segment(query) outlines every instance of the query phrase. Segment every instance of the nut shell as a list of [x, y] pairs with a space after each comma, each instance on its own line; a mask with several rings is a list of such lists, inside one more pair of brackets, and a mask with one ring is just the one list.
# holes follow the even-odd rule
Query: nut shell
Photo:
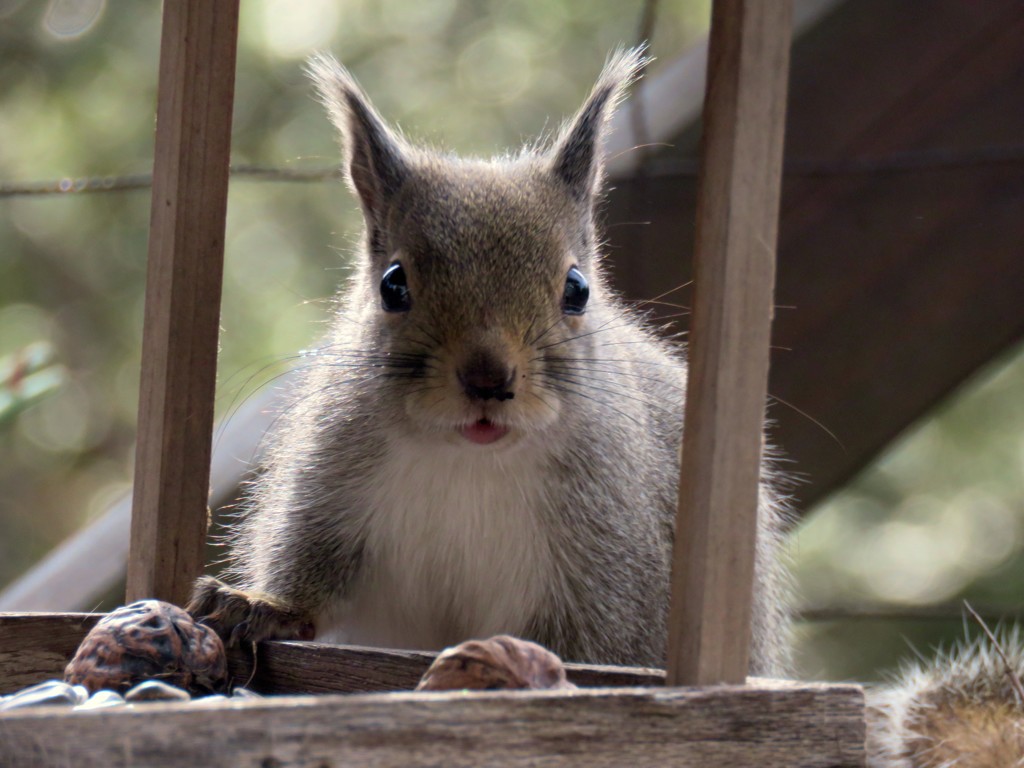
[[107, 689], [123, 692], [143, 681], [155, 679], [195, 692], [204, 693], [222, 689], [228, 677], [224, 645], [214, 631], [201, 624], [197, 624], [187, 612], [171, 604], [155, 600], [143, 600], [117, 609], [109, 614], [88, 633], [65, 670], [65, 682], [84, 685], [91, 692]]
[[469, 641], [443, 651], [423, 676], [416, 690], [433, 691], [470, 689], [475, 690], [507, 690], [576, 689], [575, 685], [567, 681], [564, 665], [558, 656], [537, 644], [508, 636], [496, 636], [486, 640]]

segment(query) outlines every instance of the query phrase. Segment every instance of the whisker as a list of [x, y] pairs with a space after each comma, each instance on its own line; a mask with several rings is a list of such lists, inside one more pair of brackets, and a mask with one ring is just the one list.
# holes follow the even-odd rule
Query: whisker
[[[229, 405], [225, 416], [219, 424], [213, 442], [213, 451], [217, 450], [224, 435], [233, 420], [241, 409], [255, 394], [288, 375], [296, 371], [302, 370], [303, 366], [295, 366], [281, 372], [263, 382], [254, 390], [241, 398], [241, 393], [248, 382], [262, 371], [256, 373], [248, 379]], [[261, 370], [266, 370], [269, 366]]]
[[[550, 409], [553, 413], [558, 414], [558, 409], [556, 408], [544, 398], [540, 396], [540, 394], [535, 392], [531, 392], [532, 397], [540, 402], [545, 406]], [[540, 386], [539, 389], [541, 389], [544, 387]]]
[[536, 377], [548, 380], [553, 380], [582, 387], [591, 390], [601, 391], [616, 397], [634, 401], [649, 407], [658, 409], [668, 413], [673, 411], [660, 404], [637, 396], [630, 389], [613, 389], [596, 385], [590, 379], [563, 372], [554, 373], [550, 372], [539, 372]]
[[439, 339], [424, 328], [422, 324], [418, 322], [414, 322], [413, 327], [421, 333], [427, 338], [438, 346], [442, 344], [441, 340]]
[[[605, 327], [607, 323], [596, 329], [585, 333], [576, 335], [553, 343], [538, 347], [538, 351], [540, 351], [588, 337], [604, 332], [608, 332], [614, 330], [627, 327], [632, 327], [633, 323], [629, 322], [625, 322], [619, 325], [610, 327]], [[613, 318], [610, 322], [621, 318]]]
[[[240, 408], [258, 391], [272, 382], [285, 375], [293, 369], [291, 368], [276, 375], [270, 379], [261, 383], [256, 389], [242, 396], [252, 381], [275, 366], [281, 364], [299, 359], [299, 355], [287, 355], [263, 366], [251, 374], [237, 389], [226, 409], [226, 415], [219, 425], [213, 441], [213, 448], [216, 449], [225, 430]], [[222, 391], [230, 381], [240, 374], [243, 368], [227, 380], [221, 387]]]
[[652, 298], [642, 301], [641, 304], [646, 303], [652, 303], [662, 299], [677, 291], [681, 290], [692, 285], [694, 281], [691, 279]]
[[616, 377], [623, 377], [643, 380], [655, 382], [662, 386], [670, 388], [679, 391], [684, 391], [683, 387], [658, 377], [637, 373], [624, 372], [619, 370], [612, 369], [582, 366], [571, 366], [564, 364], [553, 369], [558, 372], [567, 372], [572, 373], [577, 371], [583, 374], [591, 373], [602, 374], [606, 374]]
[[338, 386], [346, 386], [358, 382], [364, 383], [378, 379], [378, 375], [355, 377], [337, 381], [331, 381], [328, 388], [319, 388], [306, 393], [292, 401], [275, 416], [271, 423], [257, 442], [247, 464], [254, 465], [257, 456], [262, 453], [267, 437], [275, 432], [280, 421], [285, 418], [291, 416], [296, 409], [306, 404], [309, 400], [325, 393]]
[[529, 346], [534, 346], [542, 339], [552, 330], [560, 324], [563, 318], [558, 318], [554, 323], [549, 326], [541, 333], [536, 337], [529, 342]]
[[531, 321], [529, 325], [522, 335], [521, 340], [525, 346], [531, 343], [527, 340], [530, 338], [530, 334], [536, 323], [536, 316]]
[[444, 386], [440, 384], [430, 385], [424, 386], [409, 390], [407, 394], [411, 395], [433, 390], [439, 390], [444, 389]]
[[[666, 367], [675, 368], [680, 367], [680, 363], [661, 362], [632, 359], [614, 358], [585, 358], [571, 357], [549, 356], [540, 356], [532, 360], [543, 360], [553, 362], [583, 362], [606, 363], [621, 363], [635, 365]], [[619, 342], [622, 343], [633, 343], [631, 342]]]
[[651, 299], [647, 300], [634, 302], [624, 302], [626, 306], [634, 309], [637, 308], [648, 305], [652, 305], [664, 306], [682, 310], [691, 310], [690, 306], [659, 300]]
[[666, 320], [677, 319], [682, 317], [686, 317], [692, 315], [692, 311], [688, 310], [680, 312], [661, 316], [660, 315], [659, 320]]
[[769, 393], [768, 397], [789, 408], [810, 421], [822, 430], [846, 453], [847, 448], [834, 432], [827, 428], [824, 424], [796, 406], [776, 396]]
[[263, 361], [268, 361], [252, 373], [239, 387], [239, 391], [244, 390], [247, 385], [257, 376], [276, 365], [292, 360], [297, 359], [300, 355], [296, 353], [281, 355], [267, 355], [254, 360], [237, 370], [226, 379], [218, 384], [218, 389], [222, 392], [228, 391], [234, 381], [241, 376], [249, 368]]
[[550, 381], [545, 381], [541, 386], [550, 390], [562, 392], [568, 395], [579, 397], [599, 404], [614, 411], [638, 426], [643, 426], [633, 415], [625, 412], [604, 400], [593, 396], [574, 388], [567, 384], [557, 384]]
[[[649, 341], [645, 339], [638, 339], [640, 340], [635, 340], [612, 342], [607, 342], [596, 345], [601, 347], [635, 344], [649, 344]], [[689, 332], [687, 331], [682, 331], [671, 335], [665, 338], [670, 340], [687, 336]]]

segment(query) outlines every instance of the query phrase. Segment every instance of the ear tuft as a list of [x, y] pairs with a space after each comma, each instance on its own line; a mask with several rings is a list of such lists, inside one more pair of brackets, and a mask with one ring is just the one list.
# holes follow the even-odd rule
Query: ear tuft
[[349, 184], [359, 197], [368, 221], [378, 225], [382, 224], [387, 204], [398, 191], [407, 176], [406, 148], [403, 141], [386, 125], [352, 75], [329, 54], [319, 53], [310, 58], [306, 69], [314, 83], [319, 96], [340, 136], [344, 157], [344, 165]]
[[630, 49], [618, 49], [610, 55], [590, 95], [578, 113], [563, 129], [555, 143], [552, 161], [552, 170], [559, 179], [565, 183], [574, 199], [580, 202], [590, 202], [599, 189], [602, 180], [603, 162], [601, 145], [607, 123], [630, 84], [636, 80], [649, 60], [644, 54], [646, 46], [640, 46]]

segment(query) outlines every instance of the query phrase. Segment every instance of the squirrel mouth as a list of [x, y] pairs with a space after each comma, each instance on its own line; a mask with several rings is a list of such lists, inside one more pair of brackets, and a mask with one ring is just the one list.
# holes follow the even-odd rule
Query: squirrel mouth
[[466, 439], [473, 443], [480, 445], [484, 445], [493, 443], [499, 440], [509, 432], [509, 428], [504, 426], [498, 425], [485, 418], [482, 418], [476, 421], [460, 428], [459, 433]]

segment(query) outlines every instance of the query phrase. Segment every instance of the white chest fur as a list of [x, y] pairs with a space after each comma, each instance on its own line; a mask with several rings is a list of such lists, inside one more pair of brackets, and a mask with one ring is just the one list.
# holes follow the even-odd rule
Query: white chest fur
[[366, 482], [361, 503], [365, 516], [365, 544], [363, 568], [350, 597], [330, 607], [318, 620], [318, 640], [403, 648], [436, 649], [470, 639], [501, 633], [522, 634], [554, 578], [550, 547], [537, 512], [543, 492], [539, 479], [540, 463], [525, 445], [514, 451], [492, 451], [469, 445], [426, 445], [395, 441], [387, 461]]

